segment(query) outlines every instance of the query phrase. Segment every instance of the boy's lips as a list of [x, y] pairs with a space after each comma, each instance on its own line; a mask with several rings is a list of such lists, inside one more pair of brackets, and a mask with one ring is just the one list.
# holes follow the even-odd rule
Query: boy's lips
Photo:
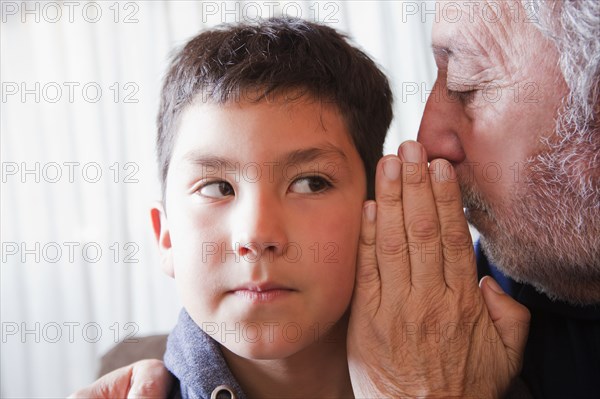
[[263, 292], [273, 290], [288, 290], [293, 291], [293, 289], [289, 287], [282, 284], [267, 281], [265, 282], [251, 282], [243, 284], [231, 290], [232, 291], [244, 290], [248, 291], [259, 292]]
[[282, 298], [297, 291], [289, 287], [281, 284], [270, 282], [264, 282], [262, 283], [249, 283], [243, 284], [229, 291], [230, 292], [243, 299], [253, 303], [264, 302], [269, 302], [279, 298]]

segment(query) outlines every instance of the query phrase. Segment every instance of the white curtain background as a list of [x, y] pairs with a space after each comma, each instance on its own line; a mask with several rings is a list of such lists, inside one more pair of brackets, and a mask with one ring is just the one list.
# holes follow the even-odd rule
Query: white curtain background
[[427, 92], [432, 86], [435, 69], [429, 48], [433, 3], [429, 1], [280, 1], [209, 2], [191, 1], [102, 1], [40, 2], [2, 1], [1, 6], [1, 153], [2, 175], [1, 198], [1, 393], [2, 397], [62, 397], [95, 380], [99, 357], [117, 342], [151, 334], [166, 333], [174, 326], [180, 305], [172, 280], [161, 273], [149, 218], [149, 206], [160, 194], [154, 155], [155, 124], [161, 81], [172, 50], [201, 30], [219, 23], [285, 14], [323, 22], [349, 34], [355, 43], [372, 56], [389, 76], [395, 93], [395, 117], [386, 144], [386, 153], [395, 152], [401, 140], [415, 139]]

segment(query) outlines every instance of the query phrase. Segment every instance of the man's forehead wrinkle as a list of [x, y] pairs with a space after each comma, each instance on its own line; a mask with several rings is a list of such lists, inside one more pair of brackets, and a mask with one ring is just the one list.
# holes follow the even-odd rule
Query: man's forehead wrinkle
[[434, 33], [432, 42], [432, 46], [434, 53], [443, 56], [445, 55], [449, 57], [456, 56], [469, 56], [478, 57], [482, 55], [482, 51], [477, 48], [473, 48], [468, 37], [465, 36], [466, 31], [471, 29], [455, 24], [445, 24], [443, 29], [437, 29]]
[[533, 24], [523, 23], [522, 19], [525, 12], [520, 1], [510, 0], [495, 3], [501, 6], [501, 13], [496, 20], [484, 20], [480, 18], [480, 24], [481, 34], [488, 38], [488, 47], [494, 64], [502, 67], [508, 79], [520, 73], [520, 61], [525, 53], [529, 51], [528, 40], [522, 40], [530, 33], [528, 29], [535, 29]]
[[451, 38], [449, 41], [449, 45], [448, 49], [449, 55], [455, 55], [465, 57], [477, 58], [481, 57], [485, 55], [485, 51], [480, 47], [474, 47], [468, 42], [461, 40], [462, 39]]
[[448, 37], [443, 48], [438, 45], [434, 45], [434, 52], [445, 54], [448, 60], [448, 64], [449, 74], [458, 76], [463, 75], [476, 74], [490, 66], [489, 55], [486, 46], [480, 43], [475, 37], [471, 38], [471, 34], [456, 31], [454, 36]]
[[505, 49], [511, 47], [509, 32], [504, 22], [488, 23], [482, 19], [478, 19], [473, 23], [463, 25], [460, 29], [456, 29], [447, 41], [459, 44], [464, 44], [464, 53], [469, 55], [468, 62], [479, 70], [469, 70], [473, 74], [483, 74], [485, 71], [485, 80], [489, 82], [501, 76], [507, 76], [507, 58]]
[[473, 24], [457, 24], [441, 23], [444, 24], [434, 31], [432, 47], [434, 54], [441, 58], [450, 59], [450, 58], [459, 60], [465, 58], [477, 60], [486, 56], [486, 48], [482, 46], [478, 45], [478, 41], [473, 39], [477, 39], [477, 35], [472, 32], [474, 28]]
[[501, 20], [493, 24], [489, 23], [484, 24], [488, 41], [491, 55], [503, 66], [508, 67], [507, 63], [509, 59], [506, 53], [506, 49], [512, 48], [512, 41], [510, 31], [509, 33], [510, 28], [506, 25], [505, 21]]

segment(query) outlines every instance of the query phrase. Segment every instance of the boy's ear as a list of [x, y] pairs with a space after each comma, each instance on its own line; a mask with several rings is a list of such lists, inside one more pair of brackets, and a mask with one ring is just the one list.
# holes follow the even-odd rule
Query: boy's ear
[[152, 225], [159, 249], [161, 261], [161, 266], [164, 272], [171, 277], [174, 278], [174, 270], [172, 258], [172, 249], [169, 229], [165, 211], [162, 203], [158, 201], [153, 204], [150, 212], [151, 216]]

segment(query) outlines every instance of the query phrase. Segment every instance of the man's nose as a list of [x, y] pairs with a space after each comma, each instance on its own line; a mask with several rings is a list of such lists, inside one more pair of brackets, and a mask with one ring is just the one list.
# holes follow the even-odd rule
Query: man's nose
[[272, 257], [281, 256], [288, 243], [283, 206], [281, 199], [272, 194], [255, 192], [257, 193], [247, 194], [239, 200], [238, 209], [233, 215], [232, 223], [234, 227], [231, 239], [232, 248], [236, 248], [240, 256], [247, 256], [260, 259], [267, 251]]
[[469, 128], [470, 124], [464, 110], [464, 105], [457, 99], [451, 98], [443, 84], [438, 78], [435, 83], [432, 91], [427, 101], [425, 109], [419, 129], [417, 141], [423, 144], [427, 152], [429, 161], [438, 158], [443, 158], [453, 163], [460, 163], [466, 158], [461, 139]]

